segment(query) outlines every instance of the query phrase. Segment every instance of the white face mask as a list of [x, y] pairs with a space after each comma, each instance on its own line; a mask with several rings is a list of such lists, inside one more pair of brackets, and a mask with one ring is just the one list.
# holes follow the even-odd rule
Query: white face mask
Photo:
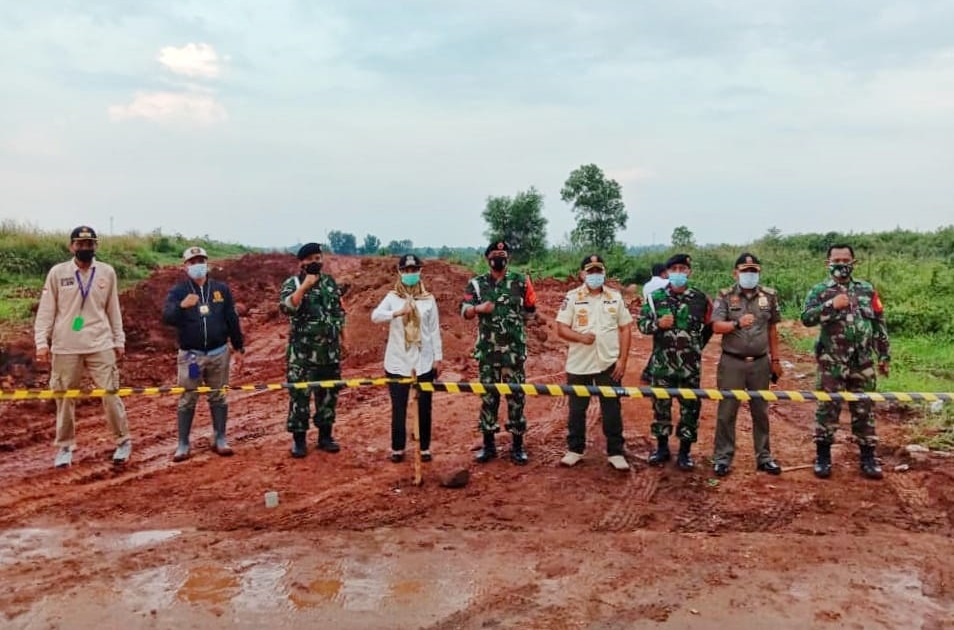
[[742, 289], [753, 289], [759, 284], [760, 274], [757, 272], [739, 272], [739, 284]]
[[201, 279], [207, 277], [208, 269], [207, 263], [195, 263], [187, 267], [187, 275], [191, 278], [195, 280]]
[[585, 275], [585, 283], [587, 287], [593, 290], [599, 289], [604, 285], [605, 279], [605, 274], [599, 273], [590, 273]]

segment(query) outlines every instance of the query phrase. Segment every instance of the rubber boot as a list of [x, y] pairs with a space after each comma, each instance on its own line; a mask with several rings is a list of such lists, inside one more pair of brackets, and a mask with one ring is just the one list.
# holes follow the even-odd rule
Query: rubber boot
[[680, 470], [685, 471], [690, 471], [694, 469], [694, 462], [690, 454], [692, 443], [686, 440], [680, 440], [680, 446], [677, 458], [677, 465]]
[[864, 477], [871, 479], [879, 480], [883, 478], [882, 468], [878, 464], [875, 458], [875, 449], [874, 445], [862, 445], [860, 448], [860, 468]]
[[518, 465], [526, 465], [528, 462], [528, 457], [524, 449], [523, 442], [524, 444], [524, 436], [514, 434], [512, 440], [512, 446], [510, 456], [511, 462]]
[[226, 438], [226, 432], [228, 409], [228, 405], [212, 406], [210, 412], [212, 417], [212, 421], [214, 432], [214, 439], [212, 449], [218, 455], [227, 457], [234, 455], [233, 451], [228, 444]]
[[671, 456], [668, 444], [668, 436], [657, 437], [657, 449], [649, 455], [648, 462], [651, 465], [659, 466], [670, 460]]
[[291, 451], [292, 458], [304, 458], [307, 454], [306, 432], [293, 432], [293, 445]]
[[483, 432], [483, 448], [479, 451], [475, 457], [475, 460], [480, 463], [485, 463], [497, 457], [497, 451], [495, 441], [495, 434], [492, 432]]
[[816, 458], [813, 469], [816, 477], [821, 478], [826, 478], [830, 477], [832, 468], [831, 451], [831, 444], [818, 442], [816, 445]]
[[336, 442], [332, 436], [332, 425], [319, 427], [319, 435], [317, 443], [317, 448], [320, 450], [331, 453], [336, 453], [340, 451], [340, 445]]
[[195, 412], [194, 406], [192, 409], [179, 409], [177, 412], [178, 445], [173, 457], [173, 462], [182, 462], [189, 458], [191, 454], [190, 449], [190, 434]]

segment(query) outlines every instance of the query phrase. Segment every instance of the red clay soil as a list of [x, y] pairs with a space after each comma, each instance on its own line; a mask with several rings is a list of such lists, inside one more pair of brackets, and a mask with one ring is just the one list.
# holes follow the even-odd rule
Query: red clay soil
[[[411, 464], [389, 462], [389, 401], [384, 387], [342, 391], [336, 432], [343, 451], [334, 455], [312, 450], [302, 461], [288, 457], [287, 392], [231, 392], [229, 436], [237, 455], [224, 459], [210, 453], [208, 409], [200, 403], [190, 461], [173, 465], [176, 396], [138, 396], [125, 399], [134, 438], [133, 460], [121, 470], [109, 464], [112, 447], [97, 400], [80, 401], [77, 412], [79, 444], [70, 470], [53, 470], [54, 402], [0, 400], [0, 625], [7, 627], [94, 627], [579, 628], [768, 628], [954, 628], [954, 460], [927, 454], [912, 462], [904, 450], [907, 419], [899, 408], [879, 407], [880, 456], [886, 475], [880, 483], [859, 477], [856, 448], [840, 433], [832, 479], [821, 481], [811, 475], [813, 405], [780, 402], [771, 408], [773, 449], [786, 471], [777, 478], [755, 472], [748, 412], [741, 410], [735, 468], [727, 478], [713, 479], [710, 462], [716, 405], [705, 402], [695, 472], [648, 467], [650, 401], [623, 401], [630, 473], [617, 473], [607, 465], [596, 402], [589, 407], [587, 459], [572, 470], [557, 465], [565, 447], [566, 397], [528, 397], [528, 467], [513, 466], [506, 458], [509, 436], [499, 437], [504, 457], [485, 465], [472, 464], [479, 398], [470, 394], [435, 394], [434, 462], [425, 465], [423, 486], [413, 486]], [[277, 287], [297, 267], [293, 256], [253, 255], [213, 264], [213, 275], [230, 283], [238, 301], [249, 349], [243, 373], [233, 373], [233, 384], [283, 382], [287, 323], [277, 310]], [[124, 386], [174, 385], [174, 334], [160, 322], [160, 304], [182, 270], [162, 269], [121, 297], [129, 345], [121, 369]], [[371, 324], [370, 313], [395, 280], [392, 258], [329, 257], [328, 269], [348, 292], [346, 377], [381, 376], [386, 327]], [[476, 328], [456, 313], [469, 272], [436, 260], [425, 267], [424, 281], [439, 301], [445, 354], [443, 381], [475, 380], [476, 364], [470, 357]], [[554, 334], [552, 319], [570, 283], [537, 281], [542, 325], [533, 329], [527, 372], [532, 383], [562, 383], [565, 346]], [[6, 330], [0, 356], [2, 388], [46, 387], [49, 374], [33, 364], [30, 331]], [[790, 368], [779, 388], [812, 389], [811, 358], [787, 353]], [[649, 340], [636, 333], [624, 384], [635, 385], [648, 353]], [[470, 484], [457, 490], [439, 486], [441, 474], [461, 468], [470, 470]], [[718, 344], [713, 342], [705, 355], [704, 385], [713, 386]], [[263, 493], [278, 491], [279, 507], [265, 508]]]

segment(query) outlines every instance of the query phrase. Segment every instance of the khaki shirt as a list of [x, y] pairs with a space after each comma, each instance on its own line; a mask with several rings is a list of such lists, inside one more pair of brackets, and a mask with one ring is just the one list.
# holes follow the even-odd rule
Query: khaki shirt
[[776, 290], [760, 285], [750, 291], [745, 291], [738, 284], [720, 291], [714, 305], [712, 321], [738, 321], [746, 312], [756, 316], [752, 326], [735, 330], [722, 335], [722, 347], [723, 351], [742, 356], [759, 356], [769, 352], [769, 338], [768, 333], [770, 326], [778, 323], [781, 319]]
[[[48, 274], [43, 288], [35, 321], [35, 344], [37, 349], [49, 348], [52, 354], [86, 354], [124, 347], [125, 339], [118, 295], [117, 278], [114, 270], [110, 265], [94, 260], [89, 269], [83, 272], [76, 265], [74, 259], [53, 266]], [[88, 286], [87, 298], [83, 300], [81, 286], [84, 292]], [[81, 327], [76, 319], [82, 317]]]
[[570, 342], [566, 362], [566, 371], [571, 374], [583, 375], [600, 373], [612, 366], [619, 358], [620, 349], [619, 338], [619, 328], [632, 323], [633, 319], [619, 292], [604, 286], [601, 293], [591, 294], [585, 284], [567, 293], [555, 321], [565, 324], [575, 331], [583, 333], [594, 333], [597, 337], [592, 345]]

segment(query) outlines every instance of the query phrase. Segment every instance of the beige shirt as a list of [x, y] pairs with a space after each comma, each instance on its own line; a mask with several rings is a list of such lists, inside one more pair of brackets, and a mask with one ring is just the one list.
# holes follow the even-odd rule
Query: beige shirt
[[[110, 265], [94, 260], [89, 269], [85, 271], [80, 270], [72, 260], [55, 265], [48, 274], [43, 288], [35, 321], [35, 344], [38, 350], [48, 348], [54, 354], [87, 354], [114, 348], [124, 348], [125, 339], [118, 295], [117, 278], [114, 270]], [[85, 301], [81, 295], [88, 286], [88, 292]]]
[[604, 286], [601, 293], [591, 294], [585, 284], [567, 293], [555, 321], [565, 324], [575, 331], [582, 333], [594, 332], [596, 339], [592, 345], [570, 342], [567, 356], [566, 371], [571, 374], [583, 375], [599, 373], [607, 369], [619, 359], [620, 348], [619, 337], [619, 328], [632, 323], [633, 319], [619, 292]]

